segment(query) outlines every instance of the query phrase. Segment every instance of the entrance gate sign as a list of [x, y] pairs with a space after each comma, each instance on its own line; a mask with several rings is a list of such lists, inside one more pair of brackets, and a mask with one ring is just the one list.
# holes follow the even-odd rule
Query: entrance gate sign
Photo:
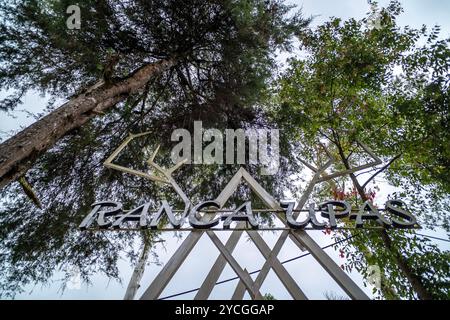
[[[328, 160], [318, 168], [309, 163], [301, 161], [314, 173], [299, 201], [276, 201], [242, 166], [235, 174], [216, 199], [193, 204], [172, 176], [173, 172], [185, 163], [181, 161], [171, 168], [165, 169], [154, 162], [159, 148], [155, 151], [147, 162], [159, 175], [140, 171], [115, 164], [114, 160], [130, 141], [150, 133], [130, 134], [105, 162], [106, 167], [142, 177], [155, 182], [169, 184], [184, 202], [184, 210], [172, 208], [166, 200], [162, 200], [157, 210], [151, 211], [151, 203], [145, 203], [137, 207], [125, 210], [120, 202], [104, 201], [93, 203], [91, 211], [80, 224], [81, 230], [112, 230], [121, 231], [140, 230], [175, 231], [190, 231], [184, 240], [143, 293], [140, 300], [158, 299], [202, 236], [206, 234], [220, 253], [193, 299], [200, 300], [208, 299], [227, 264], [233, 269], [239, 279], [231, 300], [242, 300], [247, 291], [252, 299], [263, 299], [260, 289], [272, 269], [293, 299], [304, 300], [308, 298], [295, 280], [277, 258], [288, 237], [301, 251], [308, 251], [320, 265], [351, 299], [370, 299], [365, 293], [308, 234], [305, 230], [309, 229], [370, 228], [418, 228], [417, 219], [406, 210], [406, 206], [401, 200], [388, 200], [383, 209], [375, 207], [371, 202], [366, 202], [357, 208], [353, 208], [347, 201], [332, 200], [306, 206], [316, 184], [382, 164], [381, 160], [363, 143], [355, 141], [373, 160], [356, 167], [333, 173], [325, 172], [336, 161], [324, 146]], [[246, 233], [266, 260], [255, 280], [250, 276], [249, 272], [236, 261], [232, 254], [244, 232]], [[242, 203], [235, 209], [226, 209], [225, 205], [242, 181], [246, 182], [267, 209], [254, 209], [250, 200]], [[148, 254], [148, 246], [144, 245], [141, 257], [133, 273], [125, 294], [125, 299], [134, 299], [139, 288]], [[259, 230], [281, 230], [277, 241], [272, 248], [268, 245]], [[262, 214], [273, 214], [283, 224], [282, 228], [264, 225], [261, 218]], [[231, 233], [225, 244], [220, 239], [215, 232], [228, 229]], [[354, 224], [342, 223], [343, 218], [355, 219]], [[370, 227], [365, 220], [376, 220], [376, 227]], [[317, 213], [328, 221], [319, 221]]]
[[[252, 210], [252, 203], [247, 201], [234, 210], [220, 210], [220, 203], [213, 200], [203, 202], [198, 204], [191, 209], [185, 208], [178, 218], [176, 213], [166, 200], [162, 200], [159, 210], [151, 214], [149, 202], [131, 210], [124, 211], [121, 203], [110, 201], [105, 201], [94, 203], [93, 208], [80, 225], [81, 230], [98, 228], [103, 229], [112, 229], [129, 230], [148, 229], [162, 231], [172, 231], [177, 229], [188, 230], [184, 227], [187, 222], [192, 229], [210, 229], [222, 224], [222, 230], [236, 230], [231, 227], [232, 222], [242, 221], [246, 223], [246, 227], [257, 230], [276, 230], [281, 228], [262, 226], [258, 218], [258, 213], [282, 213], [289, 228], [294, 229], [305, 229], [309, 225], [314, 229], [338, 229], [338, 219], [348, 217], [355, 220], [355, 228], [364, 228], [364, 220], [376, 220], [382, 227], [407, 228], [418, 228], [417, 220], [413, 215], [404, 209], [405, 205], [401, 200], [390, 200], [386, 202], [384, 211], [392, 215], [392, 219], [387, 219], [371, 202], [366, 202], [355, 212], [347, 201], [332, 200], [321, 203], [315, 208], [314, 204], [310, 205], [306, 213], [306, 218], [299, 222], [293, 217], [294, 212], [302, 212], [298, 210], [294, 210], [295, 202], [281, 202], [282, 210], [268, 210], [262, 209]], [[203, 216], [207, 214], [214, 215], [221, 213], [219, 217], [204, 221], [201, 209], [213, 206], [216, 210], [203, 211]], [[328, 222], [319, 222], [316, 216], [316, 212], [320, 212], [321, 216], [327, 218]], [[164, 226], [165, 216], [172, 228]]]
[[[235, 221], [246, 221], [245, 227], [261, 230], [269, 230], [280, 229], [261, 226], [258, 217], [258, 213], [281, 213], [289, 229], [307, 229], [309, 224], [314, 229], [334, 229], [338, 228], [337, 220], [347, 217], [355, 220], [355, 228], [364, 228], [364, 220], [376, 220], [381, 227], [408, 228], [419, 228], [415, 217], [405, 209], [406, 205], [401, 200], [390, 200], [386, 202], [384, 210], [376, 208], [371, 202], [367, 201], [355, 212], [350, 204], [345, 201], [331, 200], [316, 205], [310, 204], [308, 209], [303, 210], [306, 198], [300, 200], [301, 206], [300, 210], [295, 209], [295, 202], [281, 201], [281, 208], [277, 212], [273, 210], [253, 209], [250, 200], [244, 203], [234, 210], [221, 210], [221, 204], [213, 200], [203, 202], [193, 206], [185, 194], [172, 177], [172, 173], [188, 160], [178, 162], [174, 167], [165, 170], [155, 163], [154, 159], [158, 151], [159, 146], [149, 160], [148, 164], [162, 174], [163, 177], [116, 165], [112, 162], [131, 140], [150, 134], [148, 132], [134, 135], [130, 135], [106, 161], [104, 165], [110, 168], [146, 178], [150, 180], [170, 184], [184, 201], [185, 206], [181, 213], [176, 215], [177, 210], [173, 209], [166, 200], [162, 200], [158, 211], [150, 213], [150, 203], [143, 204], [131, 210], [124, 210], [122, 204], [114, 201], [103, 201], [94, 203], [92, 211], [87, 215], [80, 225], [80, 229], [109, 229], [130, 230], [147, 229], [165, 231], [171, 231], [183, 228], [187, 221], [192, 229], [209, 229], [218, 226], [222, 220], [222, 230], [236, 230], [230, 225]], [[382, 162], [366, 146], [358, 142], [361, 147], [373, 158], [374, 162], [346, 171], [317, 178], [312, 182], [316, 183], [373, 166]], [[334, 160], [328, 152], [330, 158], [329, 162], [319, 170], [309, 164], [303, 163], [317, 174], [322, 173]], [[320, 212], [321, 216], [327, 218], [329, 223], [319, 222], [316, 216], [316, 212]], [[307, 213], [304, 220], [298, 222], [294, 214], [298, 215], [303, 211]], [[392, 216], [391, 221], [379, 212], [384, 211]], [[211, 213], [221, 213], [220, 218], [211, 217]], [[164, 222], [168, 220], [172, 228], [166, 228]], [[215, 208], [215, 210], [204, 211], [208, 208]], [[209, 220], [203, 221], [202, 214]], [[307, 188], [306, 197], [311, 192]], [[168, 219], [163, 219], [165, 215]]]

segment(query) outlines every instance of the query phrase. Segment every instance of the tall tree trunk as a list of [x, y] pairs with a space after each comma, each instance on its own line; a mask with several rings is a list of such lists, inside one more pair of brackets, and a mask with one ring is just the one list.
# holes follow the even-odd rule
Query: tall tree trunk
[[[407, 278], [411, 286], [421, 300], [429, 300], [433, 299], [431, 295], [425, 287], [424, 287], [420, 276], [415, 274], [408, 264], [408, 263], [404, 256], [393, 245], [392, 240], [388, 234], [384, 229], [380, 231], [381, 238], [383, 242], [386, 247], [392, 254], [394, 258], [395, 262], [399, 268]], [[353, 183], [353, 184], [361, 198], [364, 202], [368, 200], [364, 188], [360, 184], [355, 174], [350, 172], [350, 177]], [[339, 155], [346, 169], [351, 169], [348, 161], [341, 146], [337, 145], [338, 149]]]
[[36, 159], [70, 131], [81, 126], [97, 114], [113, 106], [127, 97], [143, 88], [150, 78], [161, 73], [176, 64], [176, 58], [172, 58], [145, 65], [125, 78], [113, 84], [107, 84], [100, 82], [74, 98], [14, 136], [0, 144], [0, 189], [22, 176], [31, 168]]
[[124, 300], [133, 300], [139, 288], [142, 277], [145, 270], [145, 266], [150, 250], [150, 238], [144, 234], [143, 237], [143, 242], [144, 242], [142, 251], [138, 262], [134, 270], [126, 291], [124, 298]]

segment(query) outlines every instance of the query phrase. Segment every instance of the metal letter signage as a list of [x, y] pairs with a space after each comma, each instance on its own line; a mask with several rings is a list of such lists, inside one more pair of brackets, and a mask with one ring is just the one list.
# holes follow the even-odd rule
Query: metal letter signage
[[[105, 162], [105, 166], [154, 181], [171, 185], [184, 202], [184, 208], [180, 209], [173, 208], [167, 201], [162, 199], [159, 208], [151, 208], [150, 203], [137, 204], [135, 208], [124, 209], [121, 203], [110, 201], [97, 202], [92, 205], [92, 209], [79, 226], [83, 230], [110, 230], [129, 231], [146, 230], [169, 231], [191, 231], [143, 294], [140, 299], [158, 299], [163, 291], [202, 236], [206, 234], [220, 252], [219, 256], [196, 294], [195, 299], [208, 299], [227, 262], [240, 279], [231, 299], [242, 299], [247, 291], [252, 299], [263, 299], [259, 289], [272, 269], [294, 299], [307, 299], [305, 294], [277, 258], [288, 236], [301, 251], [307, 250], [346, 293], [353, 299], [369, 299], [366, 295], [304, 230], [311, 229], [330, 229], [349, 228], [348, 221], [355, 220], [354, 228], [418, 228], [417, 220], [406, 208], [405, 204], [399, 200], [388, 200], [383, 210], [366, 201], [358, 208], [354, 208], [346, 201], [329, 200], [318, 204], [311, 203], [304, 209], [307, 202], [316, 184], [381, 164], [381, 160], [364, 144], [357, 142], [360, 147], [371, 157], [373, 161], [357, 167], [329, 174], [324, 173], [335, 161], [327, 149], [328, 161], [319, 168], [302, 161], [314, 174], [301, 198], [296, 202], [276, 201], [242, 166], [217, 197], [194, 205], [172, 177], [172, 173], [185, 163], [181, 162], [169, 169], [164, 169], [154, 162], [159, 146], [147, 162], [159, 175], [139, 171], [114, 164], [113, 161], [131, 140], [150, 133], [131, 135], [121, 144]], [[254, 281], [246, 269], [242, 268], [232, 255], [243, 233], [247, 233], [266, 260]], [[224, 208], [225, 204], [238, 187], [242, 180], [246, 181], [250, 188], [262, 201], [265, 205], [264, 209], [253, 208], [251, 200], [238, 204], [234, 210]], [[125, 296], [126, 299], [133, 299], [138, 288], [147, 255], [144, 247], [142, 258], [132, 277]], [[272, 249], [267, 245], [259, 231], [274, 230], [282, 231]], [[280, 227], [264, 224], [261, 213], [273, 214]], [[220, 230], [229, 230], [231, 234], [226, 243], [222, 243], [215, 233]], [[365, 220], [377, 221], [376, 226], [366, 226]], [[300, 219], [301, 212], [304, 217]]]
[[[281, 202], [281, 208], [270, 212], [265, 209], [255, 209], [249, 200], [241, 205], [234, 211], [220, 209], [220, 204], [212, 200], [197, 204], [191, 209], [192, 204], [185, 194], [171, 176], [173, 172], [183, 165], [183, 161], [169, 169], [164, 169], [155, 163], [154, 159], [158, 151], [159, 146], [149, 160], [148, 164], [162, 174], [164, 178], [154, 175], [119, 166], [112, 162], [131, 140], [149, 134], [148, 132], [129, 136], [105, 162], [105, 166], [155, 181], [171, 184], [174, 189], [184, 201], [185, 206], [178, 218], [174, 215], [181, 210], [173, 209], [166, 200], [161, 200], [161, 205], [158, 210], [151, 212], [149, 203], [143, 204], [135, 208], [131, 208], [125, 211], [120, 203], [108, 201], [97, 202], [92, 205], [93, 209], [82, 222], [80, 226], [82, 230], [108, 229], [131, 230], [148, 229], [164, 231], [200, 229], [204, 230], [216, 227], [223, 221], [221, 230], [234, 230], [231, 226], [233, 221], [246, 221], [245, 228], [264, 230], [275, 230], [279, 229], [261, 225], [257, 215], [262, 212], [276, 214], [282, 213], [282, 220], [287, 222], [286, 228], [298, 229], [334, 229], [339, 228], [338, 223], [340, 219], [348, 217], [355, 220], [355, 228], [364, 228], [363, 220], [376, 220], [380, 227], [409, 228], [418, 228], [417, 220], [411, 213], [406, 210], [406, 206], [401, 200], [390, 200], [386, 203], [384, 211], [393, 216], [391, 221], [380, 213], [381, 209], [377, 208], [370, 202], [366, 202], [359, 208], [353, 208], [347, 201], [330, 200], [317, 205], [310, 204], [305, 220], [298, 222], [294, 215], [298, 217], [301, 210], [294, 210], [295, 202]], [[367, 147], [358, 142], [361, 146], [375, 161], [356, 168], [333, 174], [315, 178], [314, 184], [323, 181], [367, 168], [382, 162]], [[330, 165], [332, 160], [331, 156], [327, 151], [330, 161], [320, 171], [309, 164], [305, 163], [311, 170], [321, 174]], [[161, 226], [160, 221], [164, 214], [167, 215], [170, 226]], [[221, 214], [221, 216], [207, 221], [202, 220], [202, 214], [208, 217], [212, 215]], [[317, 218], [316, 213], [328, 220], [320, 222]], [[303, 208], [306, 198], [298, 200]], [[201, 211], [207, 208], [215, 208], [216, 210]], [[309, 190], [304, 194], [309, 195]]]
[[[398, 200], [390, 200], [386, 203], [384, 211], [389, 213], [393, 216], [391, 221], [380, 213], [380, 209], [376, 208], [371, 202], [365, 202], [355, 213], [349, 202], [331, 200], [318, 205], [310, 204], [306, 219], [299, 222], [293, 217], [294, 211], [301, 212], [293, 209], [295, 202], [289, 203], [280, 210], [267, 211], [267, 209], [258, 209], [252, 210], [252, 203], [248, 201], [244, 203], [236, 210], [219, 210], [220, 204], [212, 200], [199, 203], [190, 210], [187, 222], [186, 218], [186, 209], [176, 218], [175, 211], [166, 200], [162, 200], [159, 210], [150, 214], [150, 203], [146, 203], [132, 210], [123, 211], [122, 204], [108, 201], [94, 203], [92, 210], [83, 221], [80, 226], [81, 229], [111, 229], [130, 230], [149, 229], [161, 231], [188, 230], [197, 229], [232, 230], [231, 225], [233, 221], [244, 221], [251, 229], [268, 230], [281, 230], [279, 228], [261, 225], [257, 213], [281, 213], [289, 228], [298, 230], [306, 229], [309, 224], [311, 229], [338, 229], [338, 220], [349, 216], [356, 221], [355, 228], [364, 228], [363, 220], [376, 220], [382, 227], [407, 228], [418, 228], [415, 217], [405, 209], [405, 204]], [[210, 221], [203, 221], [201, 215], [203, 209], [213, 207], [217, 209], [204, 211], [205, 214], [211, 215], [222, 214]], [[168, 216], [169, 226], [159, 225], [164, 214]], [[328, 219], [328, 222], [319, 222], [316, 213]], [[214, 228], [219, 225], [223, 221], [222, 228]]]

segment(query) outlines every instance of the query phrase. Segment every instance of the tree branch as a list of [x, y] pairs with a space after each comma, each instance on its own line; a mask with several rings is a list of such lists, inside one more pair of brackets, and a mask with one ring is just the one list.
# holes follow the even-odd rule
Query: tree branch
[[384, 166], [369, 178], [362, 186], [363, 189], [365, 189], [365, 188], [369, 182], [373, 180], [374, 178], [385, 170], [396, 160], [401, 157], [402, 154], [398, 154], [393, 158]]
[[127, 76], [110, 85], [106, 85], [100, 81], [78, 96], [74, 97], [63, 105], [9, 139], [0, 144], [0, 189], [17, 179], [30, 169], [38, 157], [49, 149], [60, 139], [71, 131], [81, 126], [94, 117], [96, 113], [103, 112], [137, 92], [147, 83], [149, 79], [166, 71], [177, 63], [177, 57], [166, 59], [147, 64], [139, 68]]

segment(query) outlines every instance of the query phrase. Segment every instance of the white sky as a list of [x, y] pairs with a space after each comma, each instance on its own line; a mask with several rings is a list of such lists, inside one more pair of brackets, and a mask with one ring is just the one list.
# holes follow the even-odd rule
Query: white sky
[[[120, 261], [120, 268], [124, 284], [109, 281], [105, 277], [99, 276], [93, 277], [94, 285], [88, 288], [84, 284], [80, 290], [67, 290], [63, 295], [58, 291], [59, 285], [55, 284], [42, 288], [36, 285], [31, 295], [27, 294], [32, 290], [33, 286], [27, 287], [27, 293], [19, 295], [17, 299], [46, 299], [50, 298], [73, 299], [122, 299], [132, 271], [127, 261]], [[217, 256], [217, 251], [205, 235], [162, 295], [163, 296], [198, 287]], [[399, 24], [419, 27], [423, 24], [430, 26], [437, 24], [442, 25], [442, 37], [450, 37], [450, 1], [434, 0], [406, 0], [402, 2], [405, 12], [399, 19]], [[333, 292], [338, 295], [346, 296], [342, 291], [323, 270], [312, 257], [309, 256], [286, 265], [287, 269], [297, 281], [308, 297], [323, 300], [325, 292]], [[327, 20], [331, 15], [345, 19], [352, 17], [357, 18], [363, 18], [369, 7], [365, 0], [305, 0], [303, 1], [287, 1], [303, 7], [304, 15], [318, 15], [313, 22], [313, 26]], [[250, 271], [261, 268], [263, 260], [258, 250], [247, 241], [242, 241], [247, 237], [243, 236], [236, 251], [237, 260]], [[26, 112], [15, 112], [13, 117], [0, 112], [0, 137], [5, 137], [25, 126], [31, 124], [34, 120], [27, 116]], [[263, 294], [269, 292], [278, 299], [291, 298], [272, 271], [262, 289]], [[34, 113], [42, 112], [46, 104], [46, 100], [37, 94], [29, 94], [20, 108]], [[158, 250], [162, 262], [166, 261], [181, 243], [167, 233], [166, 240], [166, 250]], [[218, 287], [213, 292], [213, 298], [229, 299], [237, 282], [235, 281]], [[152, 264], [147, 267], [138, 297], [161, 268]], [[280, 260], [291, 258], [301, 254], [295, 246], [288, 241], [279, 256]], [[322, 246], [332, 242], [331, 236], [324, 236], [321, 231], [313, 231], [308, 233]], [[340, 265], [343, 261], [333, 249], [327, 249], [330, 256]], [[385, 187], [377, 200], [381, 203], [393, 189]], [[266, 233], [264, 237], [272, 247], [276, 240], [275, 235]], [[220, 279], [234, 276], [234, 272], [228, 266]], [[361, 286], [361, 275], [352, 272], [351, 277]], [[443, 249], [450, 250], [448, 243], [436, 242]], [[223, 232], [218, 234], [224, 242], [230, 233]], [[179, 298], [191, 299], [194, 294], [190, 294]], [[381, 6], [387, 4], [388, 0], [378, 1]], [[5, 96], [4, 92], [0, 93], [0, 98]], [[433, 232], [423, 231], [423, 233], [434, 234]]]

